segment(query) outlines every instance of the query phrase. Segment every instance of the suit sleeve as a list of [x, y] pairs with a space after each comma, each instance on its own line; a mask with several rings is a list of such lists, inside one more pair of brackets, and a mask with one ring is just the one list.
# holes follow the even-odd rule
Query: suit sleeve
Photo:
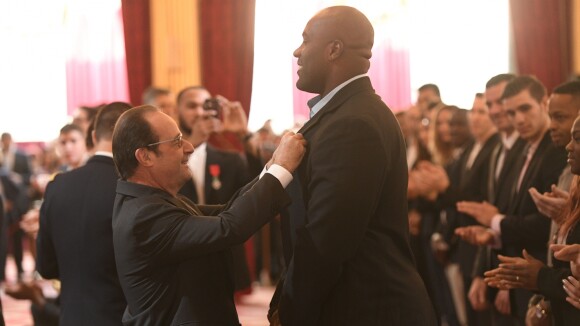
[[[229, 203], [225, 207], [217, 216], [197, 216], [189, 214], [186, 210], [176, 207], [170, 208], [166, 205], [152, 204], [142, 206], [139, 215], [147, 216], [147, 222], [137, 225], [134, 232], [136, 237], [143, 239], [143, 250], [158, 258], [155, 260], [162, 264], [181, 261], [185, 258], [197, 256], [226, 249], [233, 245], [242, 243], [273, 217], [283, 207], [289, 205], [290, 199], [278, 180], [271, 175], [267, 174], [245, 192], [240, 192], [239, 196]], [[214, 208], [218, 206], [208, 206], [207, 209]]]
[[[533, 212], [523, 215], [507, 215], [501, 222], [501, 231], [502, 245], [511, 245], [522, 246], [526, 248], [541, 249], [545, 248], [548, 241], [551, 222], [549, 218], [538, 212], [529, 193], [526, 193], [526, 202], [523, 204], [532, 207]], [[552, 148], [544, 154], [538, 174], [532, 185], [540, 192], [550, 191], [551, 184], [558, 184], [558, 179], [566, 164], [565, 152], [559, 149]]]
[[501, 229], [501, 234], [502, 246], [512, 245], [513, 246], [521, 246], [528, 249], [545, 249], [549, 239], [550, 220], [538, 212], [538, 213], [529, 214], [524, 216], [508, 215], [502, 220], [500, 225]]
[[280, 304], [280, 316], [282, 324], [295, 325], [316, 325], [320, 314], [321, 306], [341, 276], [341, 265], [354, 255], [366, 232], [373, 211], [377, 206], [388, 163], [384, 155], [377, 155], [377, 149], [385, 148], [377, 131], [367, 122], [360, 119], [338, 121], [322, 134], [315, 147], [310, 148], [310, 164], [311, 173], [308, 188], [307, 216], [308, 220], [305, 226], [296, 230], [296, 238], [293, 257], [288, 268]]
[[570, 269], [562, 268], [557, 269], [553, 268], [546, 267], [542, 267], [538, 274], [537, 281], [537, 285], [540, 293], [552, 300], [558, 300], [565, 301], [567, 295], [562, 286], [562, 280], [572, 275]]
[[59, 278], [59, 272], [56, 253], [51, 233], [50, 223], [48, 214], [51, 200], [50, 199], [51, 195], [54, 190], [54, 184], [52, 182], [48, 184], [45, 194], [45, 200], [44, 200], [40, 210], [39, 223], [39, 229], [36, 241], [36, 248], [37, 252], [36, 261], [36, 268], [43, 277], [47, 279], [52, 279]]

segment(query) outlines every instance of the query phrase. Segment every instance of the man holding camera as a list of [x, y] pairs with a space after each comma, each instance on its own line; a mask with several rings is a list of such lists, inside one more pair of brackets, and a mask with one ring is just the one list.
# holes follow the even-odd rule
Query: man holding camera
[[[200, 86], [186, 87], [178, 94], [177, 101], [179, 127], [185, 139], [192, 143], [195, 149], [194, 153], [190, 157], [188, 164], [192, 172], [192, 179], [181, 188], [180, 193], [198, 204], [222, 204], [227, 202], [236, 191], [247, 183], [250, 179], [247, 166], [242, 157], [237, 153], [220, 150], [208, 144], [207, 142], [212, 133], [224, 130], [243, 134], [247, 133], [247, 119], [240, 102], [231, 102], [220, 96], [212, 98], [208, 90]], [[233, 247], [235, 287], [236, 291], [250, 289], [251, 279], [243, 244]]]

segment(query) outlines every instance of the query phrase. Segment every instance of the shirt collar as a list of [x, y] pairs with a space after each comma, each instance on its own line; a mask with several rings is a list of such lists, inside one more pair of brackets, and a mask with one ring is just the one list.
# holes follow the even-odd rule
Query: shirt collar
[[207, 143], [206, 142], [202, 143], [196, 147], [195, 146], [194, 153], [198, 152], [198, 154], [205, 153], [206, 151]]
[[311, 108], [310, 113], [310, 119], [325, 106], [336, 94], [339, 91], [347, 85], [357, 79], [367, 76], [366, 74], [360, 74], [344, 82], [336, 87], [330, 92], [322, 98], [319, 95], [311, 99], [307, 103], [310, 108]]
[[503, 144], [505, 148], [509, 150], [514, 145], [517, 140], [519, 136], [519, 134], [517, 131], [513, 131], [511, 135], [509, 136], [508, 137], [505, 133], [501, 133], [501, 139]]
[[104, 151], [97, 151], [93, 154], [96, 155], [104, 156], [108, 157], [113, 158], [113, 154], [112, 152]]

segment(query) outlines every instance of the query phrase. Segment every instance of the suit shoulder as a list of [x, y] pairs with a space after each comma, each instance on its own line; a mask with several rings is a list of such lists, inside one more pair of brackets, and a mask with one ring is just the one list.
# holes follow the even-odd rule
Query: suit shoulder
[[212, 152], [208, 151], [208, 156], [213, 155], [214, 155], [217, 160], [219, 160], [231, 162], [236, 162], [243, 163], [243, 159], [240, 153], [235, 151], [231, 151], [213, 148]]
[[552, 144], [550, 144], [543, 154], [542, 160], [544, 165], [555, 165], [564, 167], [566, 164], [567, 153], [564, 147], [557, 147]]

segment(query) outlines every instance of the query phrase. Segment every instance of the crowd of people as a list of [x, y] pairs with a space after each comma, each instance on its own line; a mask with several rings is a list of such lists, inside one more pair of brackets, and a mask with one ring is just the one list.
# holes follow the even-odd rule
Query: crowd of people
[[[303, 43], [293, 52], [299, 63], [297, 89], [319, 95], [309, 102], [311, 117], [300, 129], [276, 136], [267, 125], [253, 133], [248, 130], [246, 114], [240, 103], [211, 93], [202, 86], [186, 87], [176, 94], [153, 85], [144, 91], [141, 106], [117, 102], [79, 109], [72, 123], [62, 127], [55, 145], [27, 154], [19, 150], [8, 132], [2, 134], [0, 276], [4, 277], [8, 241], [18, 268], [18, 283], [4, 285], [7, 295], [30, 300], [36, 325], [179, 325], [193, 321], [200, 325], [239, 325], [234, 301], [249, 291], [265, 265], [277, 287], [267, 317], [271, 325], [579, 325], [580, 316], [580, 204], [580, 81], [567, 81], [550, 91], [533, 75], [496, 74], [474, 96], [472, 108], [465, 109], [444, 103], [437, 85], [428, 83], [418, 89], [416, 105], [394, 114], [375, 93], [367, 74], [375, 34], [369, 20], [355, 8], [340, 6], [323, 9], [308, 22], [303, 33]], [[46, 298], [38, 284], [23, 277], [22, 258], [23, 235], [36, 259], [36, 269], [43, 278], [58, 280], [59, 297]], [[253, 251], [245, 243], [252, 235], [256, 245]], [[263, 255], [262, 245], [272, 249], [267, 257]], [[267, 224], [268, 237], [258, 232]], [[236, 151], [220, 149], [226, 143]]]
[[[430, 83], [418, 91], [430, 90], [435, 100], [425, 102], [397, 114], [407, 142], [407, 155], [409, 171], [409, 230], [418, 267], [441, 321], [449, 325], [536, 325], [548, 322], [555, 325], [577, 325], [580, 321], [577, 298], [579, 273], [574, 274], [568, 262], [555, 259], [553, 250], [561, 250], [561, 245], [579, 243], [575, 233], [577, 205], [575, 154], [575, 131], [580, 104], [580, 81], [564, 82], [549, 93], [538, 78], [527, 75], [500, 74], [490, 78], [483, 93], [476, 93], [470, 111], [442, 103], [437, 88]], [[559, 255], [561, 259], [573, 260], [572, 256]]]

